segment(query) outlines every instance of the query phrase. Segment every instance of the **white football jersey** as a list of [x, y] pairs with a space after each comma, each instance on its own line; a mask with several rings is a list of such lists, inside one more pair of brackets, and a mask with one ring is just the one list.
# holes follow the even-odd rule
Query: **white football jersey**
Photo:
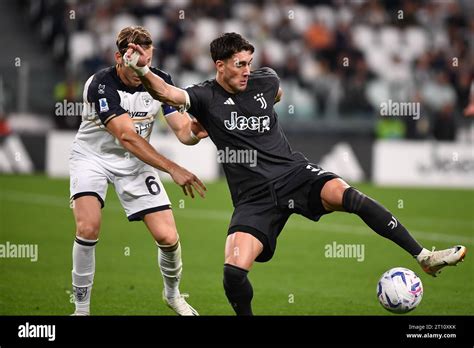
[[[161, 111], [166, 116], [177, 110], [152, 98], [143, 85], [135, 88], [126, 86], [120, 79], [115, 67], [109, 67], [98, 72], [89, 78], [84, 86], [82, 121], [72, 147], [73, 150], [92, 157], [91, 159], [99, 161], [115, 175], [129, 175], [134, 173], [143, 163], [121, 145], [118, 139], [107, 130], [106, 125], [111, 119], [126, 113], [131, 117], [134, 123], [137, 133], [148, 141], [150, 137], [155, 119]], [[153, 72], [165, 80], [168, 84], [173, 84], [170, 76], [161, 70], [152, 68]]]

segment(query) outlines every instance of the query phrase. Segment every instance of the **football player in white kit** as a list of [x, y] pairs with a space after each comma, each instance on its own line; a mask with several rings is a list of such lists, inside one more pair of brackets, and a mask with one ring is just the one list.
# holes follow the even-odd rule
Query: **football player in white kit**
[[[157, 169], [169, 173], [176, 184], [181, 186], [185, 194], [194, 197], [193, 189], [204, 198], [205, 186], [195, 175], [158, 153], [148, 142], [155, 119], [162, 110], [168, 123], [181, 142], [192, 145], [208, 135], [194, 126], [195, 135], [190, 128], [194, 121], [187, 115], [154, 99], [150, 96], [133, 70], [123, 64], [122, 57], [130, 43], [140, 44], [151, 56], [153, 48], [150, 34], [143, 27], [126, 27], [118, 35], [115, 57], [116, 65], [99, 71], [88, 79], [84, 88], [84, 107], [81, 125], [74, 141], [70, 157], [70, 191], [76, 225], [76, 235], [73, 247], [73, 259], [72, 282], [75, 301], [75, 315], [89, 315], [91, 293], [95, 270], [95, 246], [98, 240], [101, 221], [101, 209], [104, 205], [108, 183], [113, 185], [129, 221], [143, 221], [155, 240], [158, 248], [158, 263], [164, 280], [163, 301], [179, 315], [198, 315], [197, 311], [187, 303], [179, 288], [182, 267], [180, 243], [168, 196], [159, 178]], [[172, 84], [170, 76], [160, 70], [151, 68], [157, 74]]]

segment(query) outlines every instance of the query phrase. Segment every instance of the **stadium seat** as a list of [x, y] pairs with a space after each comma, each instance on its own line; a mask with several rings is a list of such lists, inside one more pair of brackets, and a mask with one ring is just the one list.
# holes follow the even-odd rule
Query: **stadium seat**
[[134, 26], [141, 25], [140, 21], [134, 16], [133, 15], [125, 14], [120, 14], [112, 18], [112, 32], [114, 33], [118, 33], [124, 28], [128, 26]]
[[161, 40], [159, 39], [163, 36], [164, 26], [164, 22], [162, 18], [162, 17], [152, 15], [143, 17], [142, 24], [150, 33], [152, 37], [153, 41], [154, 41]]
[[313, 14], [310, 10], [309, 12], [306, 7], [299, 5], [295, 4], [291, 6], [291, 10], [294, 11], [294, 19], [290, 20], [290, 24], [295, 31], [299, 34], [304, 34], [313, 21]]
[[321, 75], [321, 68], [319, 62], [315, 60], [315, 58], [310, 54], [303, 54], [300, 58], [300, 62], [299, 69], [300, 75], [303, 81], [309, 84], [314, 84]]
[[372, 49], [375, 44], [375, 37], [373, 29], [371, 27], [364, 25], [358, 25], [353, 28], [352, 33], [352, 38], [354, 43], [356, 47], [364, 51], [368, 51]]
[[404, 37], [408, 50], [412, 53], [414, 58], [418, 57], [426, 51], [428, 47], [428, 40], [427, 33], [422, 28], [413, 26], [407, 28], [404, 33]]
[[271, 3], [267, 3], [264, 7], [263, 12], [260, 19], [264, 24], [271, 28], [275, 27], [276, 26], [281, 22], [282, 16], [283, 15], [281, 10], [277, 7], [272, 5]]
[[201, 74], [194, 71], [191, 71], [187, 70], [185, 71], [181, 71], [181, 73], [179, 77], [175, 78], [175, 84], [184, 88], [197, 83], [203, 81], [206, 77]]
[[198, 70], [199, 71], [203, 73], [211, 73], [215, 74], [215, 67], [213, 62], [209, 57], [204, 54], [198, 54], [196, 58], [194, 64], [195, 66]]
[[347, 7], [343, 6], [339, 8], [337, 14], [336, 13], [337, 21], [340, 23], [350, 23], [353, 21], [354, 13]]
[[218, 25], [216, 21], [208, 18], [201, 18], [196, 21], [195, 26], [195, 35], [196, 43], [199, 47], [204, 48], [208, 48], [210, 42], [219, 35]]
[[162, 3], [166, 3], [166, 6], [171, 8], [180, 10], [183, 9], [187, 8], [190, 5], [191, 1], [192, 0], [175, 0], [171, 1], [155, 0], [146, 0], [149, 2]]
[[387, 26], [380, 29], [379, 34], [378, 42], [380, 42], [383, 49], [390, 53], [398, 53], [401, 49], [401, 33], [399, 29], [392, 26]]
[[85, 59], [90, 57], [95, 54], [95, 44], [93, 36], [90, 32], [74, 32], [71, 36], [69, 43], [69, 48], [71, 63], [74, 67]]
[[438, 49], [446, 50], [445, 49], [450, 46], [450, 40], [448, 35], [447, 32], [441, 30], [437, 30], [432, 33], [432, 37], [430, 41], [431, 45], [430, 49], [431, 48]]
[[232, 17], [239, 21], [244, 22], [244, 23], [253, 20], [255, 20], [260, 12], [259, 8], [254, 4], [245, 2], [235, 2], [231, 9], [232, 13]]
[[116, 44], [115, 46], [116, 38], [116, 34], [118, 33], [108, 32], [103, 32], [99, 34], [99, 44], [102, 51], [103, 52], [107, 51], [105, 50], [112, 48], [115, 52]]
[[391, 68], [390, 65], [391, 60], [390, 59], [390, 55], [385, 50], [381, 49], [377, 49], [369, 49], [365, 51], [365, 57], [367, 64], [371, 70], [375, 73], [380, 76], [385, 76], [386, 70]]
[[284, 65], [287, 55], [287, 50], [285, 46], [284, 46], [282, 42], [274, 39], [267, 39], [263, 44], [263, 50], [270, 65], [276, 67]]
[[220, 30], [224, 33], [229, 32], [234, 32], [239, 33], [243, 36], [245, 37], [248, 35], [248, 31], [246, 26], [245, 26], [243, 22], [236, 20], [228, 20], [223, 22], [220, 26]]
[[328, 28], [332, 30], [335, 28], [336, 24], [336, 15], [333, 9], [330, 7], [326, 5], [320, 5], [314, 7], [314, 12], [315, 20], [320, 23], [322, 23]]
[[368, 83], [366, 90], [366, 95], [367, 99], [376, 111], [380, 110], [381, 103], [386, 102], [390, 97], [389, 84], [384, 80], [380, 79], [376, 79]]
[[314, 94], [306, 89], [299, 87], [297, 83], [290, 83], [286, 82], [281, 85], [285, 94], [285, 98], [280, 103], [276, 104], [276, 109], [280, 118], [290, 120], [296, 118], [301, 120], [308, 119], [313, 119], [317, 117], [316, 112], [317, 108], [316, 101], [314, 97]]

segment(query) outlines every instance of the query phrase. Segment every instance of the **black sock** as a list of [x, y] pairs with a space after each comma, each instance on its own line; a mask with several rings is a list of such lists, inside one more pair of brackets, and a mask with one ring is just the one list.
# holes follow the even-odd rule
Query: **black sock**
[[351, 187], [346, 189], [343, 195], [343, 207], [348, 212], [357, 214], [368, 226], [380, 235], [393, 241], [412, 255], [415, 256], [419, 254], [423, 248], [410, 234], [400, 222], [384, 207], [374, 200], [355, 189]]
[[226, 295], [229, 301], [237, 315], [245, 315], [249, 316], [253, 315], [251, 307], [251, 301], [253, 297], [253, 289], [247, 275], [248, 271], [233, 265], [228, 264], [224, 264], [224, 278], [223, 282]]

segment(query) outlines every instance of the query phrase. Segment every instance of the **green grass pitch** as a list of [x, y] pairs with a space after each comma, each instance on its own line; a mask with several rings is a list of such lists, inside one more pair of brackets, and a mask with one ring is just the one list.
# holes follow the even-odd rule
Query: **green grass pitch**
[[[445, 269], [437, 279], [423, 273], [415, 261], [402, 249], [371, 231], [357, 216], [335, 212], [315, 223], [296, 215], [292, 216], [279, 238], [277, 252], [269, 263], [255, 264], [250, 274], [254, 290], [253, 310], [257, 315], [392, 315], [380, 306], [376, 297], [376, 284], [382, 273], [390, 268], [400, 266], [412, 269], [421, 277], [424, 287], [424, 297], [419, 307], [408, 315], [474, 315], [474, 264], [469, 252], [463, 264]], [[68, 199], [69, 189], [67, 180], [51, 179], [41, 176], [0, 176], [0, 243], [37, 244], [39, 253], [37, 262], [15, 258], [0, 258], [0, 315], [69, 315], [73, 310], [71, 299], [71, 253], [74, 234], [74, 222]], [[110, 187], [103, 214], [100, 238], [96, 251], [96, 272], [90, 312], [95, 315], [174, 315], [161, 301], [162, 279], [157, 265], [156, 246], [142, 222], [128, 223], [112, 188]], [[224, 293], [222, 284], [223, 250], [232, 207], [226, 182], [208, 183], [208, 194], [205, 200], [185, 197], [179, 187], [172, 183], [165, 184], [172, 203], [182, 243], [184, 266], [181, 291], [190, 293], [189, 302], [203, 315], [233, 315]], [[472, 251], [474, 244], [474, 191], [406, 188], [379, 188], [366, 184], [355, 186], [379, 201], [392, 211], [425, 247], [444, 248], [463, 243]], [[325, 258], [325, 245], [334, 243], [364, 244], [365, 257], [362, 263], [353, 258]]]

